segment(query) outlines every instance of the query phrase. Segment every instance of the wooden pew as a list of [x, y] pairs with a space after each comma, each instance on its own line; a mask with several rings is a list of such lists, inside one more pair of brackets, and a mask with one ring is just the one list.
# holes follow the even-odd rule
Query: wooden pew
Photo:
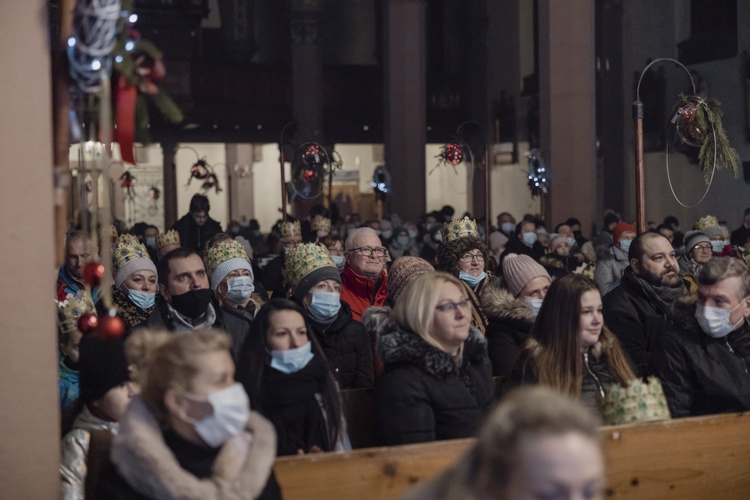
[[[693, 499], [720, 498], [724, 500], [750, 498], [750, 414], [729, 414], [633, 425], [602, 427], [601, 432], [604, 447], [607, 473], [607, 496], [614, 498], [655, 499], [676, 498], [689, 500]], [[297, 457], [286, 457], [276, 460], [275, 471], [286, 500], [347, 499], [394, 499], [418, 482], [431, 478], [458, 460], [473, 443], [473, 438], [405, 446], [362, 449], [344, 454], [330, 453]]]

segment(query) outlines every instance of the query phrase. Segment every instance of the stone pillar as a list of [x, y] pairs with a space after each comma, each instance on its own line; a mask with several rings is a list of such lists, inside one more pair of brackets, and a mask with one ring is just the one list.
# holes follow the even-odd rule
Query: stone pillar
[[3, 165], [3, 194], [0, 198], [0, 234], [4, 235], [0, 249], [0, 272], [4, 284], [0, 302], [0, 409], [0, 497], [17, 499], [24, 498], [46, 499], [59, 498], [60, 423], [56, 320], [56, 313], [53, 301], [56, 274], [54, 248], [63, 243], [54, 241], [53, 212], [53, 176], [52, 85], [47, 3], [43, 0], [3, 3], [3, 14], [0, 18], [0, 64], [4, 70], [3, 91], [0, 95], [0, 105], [7, 120], [0, 138], [0, 149], [6, 157], [14, 159]]
[[425, 147], [426, 137], [425, 31], [426, 25], [425, 14], [426, 0], [387, 0], [385, 7], [384, 63], [385, 141], [385, 159], [392, 176], [393, 196], [390, 201], [390, 210], [397, 213], [405, 220], [415, 220], [426, 211]]
[[551, 184], [546, 213], [550, 228], [569, 217], [574, 216], [580, 219], [585, 236], [590, 237], [588, 229], [596, 217], [596, 193], [595, 105], [595, 0], [572, 0], [565, 2], [550, 0], [539, 0], [540, 129], [542, 153], [551, 169]]
[[229, 182], [229, 193], [230, 205], [229, 220], [241, 221], [244, 216], [248, 221], [254, 217], [254, 194], [253, 182], [254, 144], [226, 144], [226, 163]]

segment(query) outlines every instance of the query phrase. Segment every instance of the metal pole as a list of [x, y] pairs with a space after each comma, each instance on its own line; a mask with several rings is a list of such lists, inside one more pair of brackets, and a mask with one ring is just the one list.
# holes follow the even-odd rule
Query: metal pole
[[643, 158], [643, 104], [640, 100], [633, 103], [633, 117], [635, 125], [635, 172], [636, 206], [636, 211], [637, 229], [639, 234], [644, 233], [646, 229], [645, 202], [644, 167]]

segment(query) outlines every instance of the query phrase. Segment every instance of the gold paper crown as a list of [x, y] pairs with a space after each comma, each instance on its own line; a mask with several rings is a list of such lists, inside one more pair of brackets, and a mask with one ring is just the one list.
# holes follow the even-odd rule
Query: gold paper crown
[[250, 262], [250, 260], [245, 249], [242, 244], [234, 240], [229, 240], [227, 241], [223, 241], [216, 246], [208, 249], [206, 257], [206, 264], [208, 272], [211, 276], [216, 269], [222, 263], [235, 258], [240, 258]]
[[280, 226], [280, 233], [281, 237], [297, 236], [301, 236], [301, 227], [299, 221], [288, 221], [286, 222], [282, 222]]
[[77, 321], [83, 313], [89, 312], [94, 310], [93, 304], [90, 304], [85, 298], [76, 296], [69, 294], [65, 301], [57, 302], [58, 308], [58, 323], [60, 331], [62, 335], [69, 335], [73, 332], [78, 330]]
[[320, 216], [317, 216], [312, 219], [311, 224], [311, 229], [315, 232], [320, 231], [330, 233], [331, 227], [331, 220]]
[[163, 233], [159, 233], [157, 236], [157, 248], [161, 249], [166, 246], [171, 245], [181, 245], [179, 234], [176, 230], [172, 229]]
[[288, 283], [293, 287], [303, 278], [312, 272], [323, 267], [331, 267], [336, 269], [336, 265], [334, 264], [326, 247], [322, 244], [308, 243], [298, 245], [291, 249], [284, 259], [284, 276]]
[[609, 387], [609, 391], [604, 398], [599, 399], [600, 410], [605, 424], [614, 425], [670, 419], [669, 408], [660, 381], [654, 377], [650, 377], [646, 383], [636, 378], [625, 387], [616, 384]]
[[113, 250], [113, 276], [117, 275], [124, 265], [138, 259], [145, 259], [150, 261], [150, 257], [146, 248], [143, 244], [139, 243], [136, 238], [136, 243], [125, 242], [127, 243], [120, 242], [116, 244]]
[[134, 245], [140, 243], [137, 236], [131, 234], [125, 233], [121, 235], [120, 235], [117, 243], [122, 244], [127, 244]]
[[444, 243], [463, 237], [479, 237], [479, 231], [478, 233], [476, 222], [468, 217], [464, 217], [463, 219], [446, 223], [441, 230], [443, 243]]
[[695, 224], [694, 229], [704, 232], [707, 229], [711, 227], [719, 226], [718, 219], [714, 216], [710, 215], [706, 215], [706, 216], [699, 218]]

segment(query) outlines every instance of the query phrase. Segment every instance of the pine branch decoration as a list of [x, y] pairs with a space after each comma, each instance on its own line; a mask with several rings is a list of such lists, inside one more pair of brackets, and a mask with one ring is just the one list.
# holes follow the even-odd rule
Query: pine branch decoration
[[[690, 128], [694, 131], [702, 131], [702, 136], [698, 159], [698, 164], [704, 175], [705, 183], [709, 184], [714, 164], [714, 157], [717, 169], [732, 168], [735, 179], [739, 177], [739, 170], [740, 158], [736, 150], [731, 147], [727, 134], [722, 125], [722, 112], [720, 103], [716, 98], [703, 99], [699, 97], [680, 94], [676, 109], [687, 109], [694, 106], [694, 111], [690, 118]], [[684, 143], [688, 141], [681, 137]]]

